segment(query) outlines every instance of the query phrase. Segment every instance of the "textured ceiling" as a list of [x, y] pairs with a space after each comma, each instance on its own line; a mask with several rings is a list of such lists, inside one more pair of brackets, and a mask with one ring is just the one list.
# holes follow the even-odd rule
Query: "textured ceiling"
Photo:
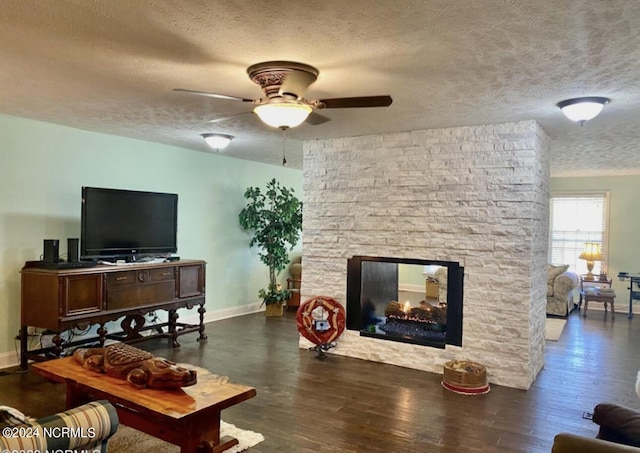
[[[87, 130], [135, 138], [209, 152], [199, 134], [207, 132], [227, 133], [237, 137], [221, 154], [278, 165], [282, 159], [283, 142], [281, 131], [263, 126], [252, 113], [211, 124], [209, 120], [250, 111], [250, 104], [172, 92], [175, 87], [253, 98], [261, 97], [261, 90], [246, 76], [246, 67], [265, 60], [293, 60], [316, 66], [321, 73], [306, 95], [307, 99], [388, 94], [395, 100], [389, 108], [325, 110], [321, 113], [332, 121], [316, 126], [305, 124], [286, 133], [286, 153], [289, 167], [301, 168], [302, 140], [443, 127], [472, 125], [536, 119], [552, 139], [552, 176], [640, 174], [640, 0], [547, 0], [348, 0], [299, 1], [185, 0], [0, 0], [0, 112]], [[581, 127], [565, 119], [555, 104], [563, 99], [586, 95], [610, 97], [611, 101], [600, 116]]]

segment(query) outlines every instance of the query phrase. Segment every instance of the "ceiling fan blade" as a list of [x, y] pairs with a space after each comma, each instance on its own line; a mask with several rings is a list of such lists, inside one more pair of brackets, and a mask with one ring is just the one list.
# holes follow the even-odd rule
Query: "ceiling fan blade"
[[177, 88], [172, 90], [176, 92], [181, 92], [191, 94], [216, 98], [221, 99], [232, 100], [236, 100], [244, 102], [254, 102], [254, 100], [219, 94], [212, 93], [193, 90]]
[[209, 119], [209, 123], [216, 123], [224, 121], [240, 116], [248, 114], [252, 114], [255, 112], [251, 111], [247, 111], [249, 112], [244, 112], [229, 116], [225, 117], [218, 118], [210, 120]]
[[317, 78], [316, 74], [308, 72], [293, 70], [288, 73], [282, 82], [278, 92], [280, 96], [290, 99], [302, 99], [308, 88]]
[[322, 124], [326, 122], [330, 121], [330, 118], [326, 117], [315, 112], [311, 112], [305, 121], [307, 123], [314, 126]]
[[351, 108], [374, 107], [385, 107], [391, 105], [393, 99], [387, 95], [385, 96], [369, 96], [357, 97], [341, 98], [323, 99], [311, 102], [312, 104], [318, 108]]

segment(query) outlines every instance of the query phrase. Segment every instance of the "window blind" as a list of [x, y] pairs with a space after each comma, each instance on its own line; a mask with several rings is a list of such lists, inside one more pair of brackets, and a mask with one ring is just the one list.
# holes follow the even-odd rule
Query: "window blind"
[[595, 242], [601, 245], [603, 261], [594, 263], [593, 273], [598, 274], [606, 268], [607, 245], [606, 240], [607, 236], [608, 196], [607, 192], [580, 194], [552, 194], [550, 202], [550, 244], [549, 259], [551, 264], [569, 264], [569, 269], [579, 274], [587, 273], [586, 261], [578, 258], [584, 247], [585, 242]]

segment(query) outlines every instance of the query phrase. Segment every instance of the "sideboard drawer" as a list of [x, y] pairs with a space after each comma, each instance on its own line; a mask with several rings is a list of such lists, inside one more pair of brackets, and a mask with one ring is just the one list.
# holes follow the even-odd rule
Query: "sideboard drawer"
[[168, 268], [164, 268], [152, 269], [148, 271], [148, 280], [145, 280], [150, 282], [175, 280], [175, 268], [170, 267]]
[[121, 309], [135, 307], [139, 306], [156, 304], [173, 301], [175, 298], [175, 280], [140, 284], [129, 286], [124, 286], [107, 289], [107, 310]]
[[106, 274], [106, 285], [107, 289], [122, 286], [132, 285], [136, 283], [136, 271], [125, 271], [121, 272], [110, 273]]
[[125, 271], [107, 274], [107, 289], [138, 284], [165, 281], [175, 281], [175, 269], [172, 267], [163, 267], [165, 268], [149, 269], [142, 269], [129, 271]]

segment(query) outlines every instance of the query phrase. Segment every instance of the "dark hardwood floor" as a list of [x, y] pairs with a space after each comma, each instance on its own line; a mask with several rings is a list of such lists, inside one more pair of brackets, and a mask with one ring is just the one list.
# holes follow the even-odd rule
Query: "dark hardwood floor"
[[[554, 434], [564, 431], [594, 437], [598, 426], [581, 416], [599, 402], [608, 401], [638, 408], [640, 403], [634, 391], [636, 375], [640, 367], [640, 315], [631, 321], [619, 313], [613, 323], [600, 312], [591, 309], [586, 319], [575, 312], [568, 317], [568, 324], [559, 342], [546, 342], [546, 363], [533, 386], [527, 391], [492, 385], [490, 394], [479, 396], [462, 396], [442, 389], [439, 375], [333, 355], [322, 361], [315, 358], [314, 353], [298, 348], [294, 314], [274, 319], [255, 314], [207, 324], [208, 343], [198, 344], [194, 333], [181, 337], [182, 349], [172, 350], [164, 339], [138, 344], [143, 348], [178, 362], [192, 363], [229, 377], [232, 381], [256, 387], [258, 396], [224, 411], [223, 419], [238, 426], [261, 432], [266, 440], [249, 451], [258, 453], [284, 452], [550, 452]], [[31, 415], [40, 416], [64, 409], [64, 386], [50, 383], [32, 372], [20, 373], [15, 370], [3, 370], [9, 373], [0, 377], [0, 404], [11, 405]]]

